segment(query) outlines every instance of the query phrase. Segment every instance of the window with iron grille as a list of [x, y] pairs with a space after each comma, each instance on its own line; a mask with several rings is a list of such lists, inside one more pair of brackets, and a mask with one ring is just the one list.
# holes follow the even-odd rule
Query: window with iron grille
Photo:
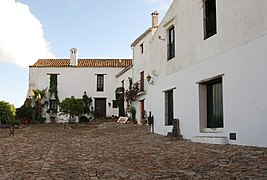
[[203, 1], [204, 19], [204, 39], [206, 39], [212, 36], [217, 33], [216, 26], [216, 0], [205, 0]]
[[172, 26], [168, 29], [168, 38], [167, 53], [168, 53], [167, 56], [168, 60], [169, 60], [175, 57], [175, 28], [176, 27]]
[[104, 90], [104, 75], [102, 74], [98, 74], [97, 77], [97, 91], [99, 92], [103, 92]]

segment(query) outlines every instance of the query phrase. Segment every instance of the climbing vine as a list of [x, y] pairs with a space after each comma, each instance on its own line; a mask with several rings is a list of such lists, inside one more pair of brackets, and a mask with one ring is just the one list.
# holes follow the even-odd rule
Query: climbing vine
[[50, 87], [49, 91], [52, 95], [53, 92], [58, 103], [58, 91], [57, 87], [58, 85], [57, 78], [57, 74], [50, 74]]

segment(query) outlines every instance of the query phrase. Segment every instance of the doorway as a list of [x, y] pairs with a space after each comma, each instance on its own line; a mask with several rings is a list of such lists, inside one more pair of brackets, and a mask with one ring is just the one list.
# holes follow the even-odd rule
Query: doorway
[[145, 112], [144, 105], [144, 101], [146, 100], [140, 100], [140, 110], [141, 114], [139, 115], [141, 115], [140, 120], [142, 121], [144, 118]]
[[171, 91], [166, 91], [165, 94], [165, 125], [173, 125], [174, 112], [173, 108], [174, 110], [173, 105], [173, 90], [169, 90]]
[[97, 118], [102, 117], [106, 117], [106, 98], [95, 98], [95, 117]]

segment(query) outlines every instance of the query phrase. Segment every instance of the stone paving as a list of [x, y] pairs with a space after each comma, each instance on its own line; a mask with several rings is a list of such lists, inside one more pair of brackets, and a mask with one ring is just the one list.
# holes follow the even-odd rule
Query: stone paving
[[67, 129], [62, 125], [57, 124], [31, 125], [23, 129], [15, 129], [15, 137], [8, 137], [9, 129], [0, 129], [0, 179], [38, 179], [36, 180], [51, 179], [61, 180], [66, 179], [133, 179], [267, 179], [267, 148], [248, 147], [229, 145], [214, 145], [195, 143], [185, 140], [175, 140], [163, 136], [150, 133], [149, 127], [145, 126], [126, 124], [118, 124], [114, 122], [95, 121], [85, 125], [80, 125], [72, 129]]

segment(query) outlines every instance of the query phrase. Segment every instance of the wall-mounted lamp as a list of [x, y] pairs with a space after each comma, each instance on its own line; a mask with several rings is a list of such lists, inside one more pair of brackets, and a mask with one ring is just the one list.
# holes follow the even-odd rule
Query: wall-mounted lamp
[[153, 86], [153, 81], [151, 76], [148, 74], [146, 78], [146, 79], [148, 83], [148, 84], [152, 84]]
[[158, 38], [163, 41], [165, 41], [165, 39], [163, 39], [159, 34]]

